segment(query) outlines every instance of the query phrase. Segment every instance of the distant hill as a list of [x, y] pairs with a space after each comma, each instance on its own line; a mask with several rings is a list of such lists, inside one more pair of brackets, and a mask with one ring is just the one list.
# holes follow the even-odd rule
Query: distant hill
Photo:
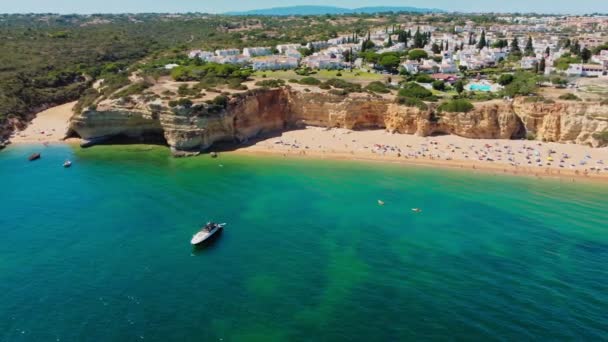
[[336, 14], [353, 14], [358, 13], [369, 14], [389, 12], [405, 12], [428, 13], [439, 13], [444, 11], [439, 9], [408, 7], [389, 7], [385, 6], [373, 7], [364, 7], [352, 9], [328, 6], [293, 6], [289, 7], [280, 7], [265, 9], [261, 9], [238, 12], [227, 12], [226, 15], [255, 15], [276, 16], [299, 15], [313, 15]]

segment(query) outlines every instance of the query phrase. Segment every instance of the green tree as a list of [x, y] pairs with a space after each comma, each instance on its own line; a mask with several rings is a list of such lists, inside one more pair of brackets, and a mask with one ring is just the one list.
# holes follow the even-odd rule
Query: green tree
[[381, 55], [380, 60], [379, 58], [378, 64], [385, 69], [394, 72], [396, 71], [400, 63], [400, 58], [396, 55], [391, 53], [389, 54], [385, 54]]
[[478, 50], [479, 49], [483, 49], [487, 45], [486, 38], [486, 34], [484, 29], [481, 34], [481, 36], [479, 41], [477, 45]]
[[583, 48], [580, 55], [583, 62], [586, 63], [591, 59], [592, 53], [588, 48]]
[[520, 47], [519, 46], [518, 39], [516, 38], [514, 38], [511, 43], [511, 53], [520, 53], [521, 51]]
[[425, 38], [421, 32], [420, 33], [420, 28], [418, 27], [416, 32], [414, 35], [414, 48], [415, 48], [419, 49], [424, 47], [425, 45]]
[[529, 36], [524, 51], [526, 56], [534, 56], [534, 52], [533, 41], [531, 37], [532, 36]]
[[440, 91], [445, 91], [445, 85], [444, 81], [440, 80], [437, 80], [432, 83], [433, 90], [434, 89]]
[[458, 80], [454, 85], [454, 87], [456, 91], [459, 95], [463, 93], [464, 91], [464, 84], [462, 80]]
[[581, 47], [579, 42], [577, 41], [575, 41], [570, 47], [571, 53], [575, 55], [580, 56], [581, 54]]
[[511, 74], [502, 74], [498, 79], [498, 81], [497, 81], [500, 85], [505, 86], [513, 82], [514, 78], [515, 77]]
[[428, 58], [428, 54], [426, 51], [419, 49], [412, 49], [414, 50], [410, 50], [408, 54], [408, 59], [411, 60], [419, 60]]
[[540, 60], [538, 68], [538, 72], [540, 73], [544, 73], [546, 68], [546, 61], [544, 57]]
[[440, 54], [441, 52], [441, 48], [435, 43], [433, 43], [431, 49], [434, 54]]

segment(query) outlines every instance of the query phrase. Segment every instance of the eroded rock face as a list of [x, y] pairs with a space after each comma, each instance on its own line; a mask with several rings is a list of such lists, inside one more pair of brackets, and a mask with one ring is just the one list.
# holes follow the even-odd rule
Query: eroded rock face
[[204, 105], [170, 108], [159, 101], [147, 103], [137, 96], [127, 104], [117, 100], [106, 100], [99, 104], [96, 110], [74, 115], [70, 127], [83, 138], [88, 139], [104, 136], [124, 136], [136, 138], [154, 134], [162, 136], [175, 151], [201, 151], [220, 141], [242, 141], [263, 134], [306, 125], [355, 129], [385, 129], [393, 133], [412, 134], [423, 136], [438, 134], [453, 134], [469, 138], [510, 139], [525, 137], [526, 132], [534, 132], [539, 140], [562, 142], [572, 142], [597, 146], [602, 144], [593, 137], [594, 133], [608, 130], [608, 106], [584, 103], [557, 103], [553, 104], [497, 101], [477, 103], [472, 111], [465, 113], [438, 113], [432, 103], [428, 109], [399, 105], [386, 98], [365, 94], [354, 94], [346, 97], [324, 93], [302, 92], [286, 88], [253, 90], [232, 98], [225, 109]]
[[600, 147], [605, 145], [606, 143], [597, 139], [594, 135], [608, 130], [608, 106], [603, 106], [596, 102], [560, 101], [553, 103], [526, 103], [524, 99], [519, 99], [513, 103], [514, 110], [521, 119], [527, 131], [533, 133], [537, 140], [556, 142], [565, 142], [588, 145], [595, 147]]

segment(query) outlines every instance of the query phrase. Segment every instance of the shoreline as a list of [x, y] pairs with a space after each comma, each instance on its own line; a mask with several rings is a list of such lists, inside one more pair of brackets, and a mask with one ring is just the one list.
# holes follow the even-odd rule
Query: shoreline
[[455, 170], [459, 170], [470, 173], [482, 173], [495, 176], [504, 175], [548, 180], [548, 179], [572, 182], [582, 181], [591, 182], [608, 183], [608, 174], [591, 174], [585, 175], [568, 170], [561, 172], [556, 172], [546, 173], [542, 170], [535, 170], [531, 168], [518, 168], [507, 165], [503, 167], [486, 163], [479, 163], [460, 161], [453, 161], [422, 159], [412, 159], [388, 157], [382, 158], [371, 156], [354, 155], [337, 153], [321, 153], [315, 152], [303, 154], [265, 150], [255, 150], [239, 149], [234, 151], [222, 152], [226, 154], [248, 156], [260, 156], [279, 157], [297, 159], [325, 160], [332, 161], [352, 161], [370, 163], [402, 165], [400, 166], [433, 168]]
[[[255, 138], [246, 146], [231, 146], [224, 150], [217, 146], [208, 150], [232, 154], [255, 155], [269, 155], [292, 158], [310, 158], [330, 160], [345, 160], [445, 168], [457, 170], [539, 178], [551, 178], [569, 181], [584, 180], [604, 183], [608, 182], [608, 148], [593, 148], [581, 145], [518, 140], [482, 139], [470, 139], [452, 135], [427, 137], [405, 134], [392, 134], [383, 129], [355, 131], [339, 128], [327, 128], [310, 126], [302, 129], [285, 131], [268, 137]], [[66, 138], [73, 107], [76, 102], [71, 102], [39, 112], [25, 130], [13, 134], [9, 141], [11, 145], [48, 145], [63, 144], [77, 146], [82, 140], [78, 138]]]
[[[248, 147], [238, 148], [233, 150], [217, 152], [221, 154], [248, 156], [262, 156], [279, 158], [320, 160], [331, 161], [350, 161], [383, 164], [389, 164], [413, 167], [420, 167], [456, 170], [472, 173], [482, 173], [495, 176], [504, 175], [540, 179], [546, 180], [550, 179], [570, 182], [574, 183], [578, 181], [608, 183], [608, 173], [599, 174], [595, 173], [584, 174], [573, 170], [563, 170], [551, 168], [543, 169], [536, 167], [520, 167], [503, 164], [492, 164], [488, 162], [457, 160], [445, 160], [425, 158], [411, 158], [391, 156], [380, 156], [372, 154], [353, 154], [344, 152], [307, 150], [304, 154], [302, 151], [267, 149], [253, 145]], [[67, 145], [78, 148], [81, 140], [77, 137], [64, 140], [48, 142], [48, 145]], [[16, 146], [40, 145], [42, 143], [35, 141], [20, 141], [9, 145]], [[121, 144], [103, 146], [126, 146]], [[197, 157], [205, 157], [204, 153]], [[168, 146], [161, 146], [168, 149]]]
[[17, 144], [56, 143], [63, 143], [68, 131], [69, 125], [69, 121], [73, 114], [72, 110], [76, 101], [49, 108], [36, 114], [34, 118], [24, 130], [13, 133], [8, 140], [9, 145]]

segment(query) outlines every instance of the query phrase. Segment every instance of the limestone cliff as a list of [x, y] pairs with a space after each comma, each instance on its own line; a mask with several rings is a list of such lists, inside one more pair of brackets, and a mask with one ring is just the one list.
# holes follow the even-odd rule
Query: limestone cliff
[[593, 134], [608, 131], [608, 106], [602, 105], [596, 102], [560, 101], [555, 103], [527, 102], [523, 99], [518, 99], [513, 105], [514, 110], [521, 119], [527, 132], [534, 134], [538, 140], [557, 142], [569, 142], [597, 147], [603, 146], [607, 143], [597, 139]]
[[123, 136], [139, 139], [161, 137], [176, 151], [198, 151], [206, 149], [220, 141], [243, 141], [253, 137], [290, 128], [308, 125], [354, 129], [386, 129], [391, 132], [426, 136], [438, 134], [453, 134], [470, 138], [512, 139], [525, 137], [527, 132], [533, 132], [539, 140], [570, 142], [599, 146], [603, 143], [594, 138], [594, 133], [608, 130], [608, 107], [597, 104], [564, 102], [551, 104], [497, 101], [477, 103], [474, 109], [467, 113], [439, 113], [433, 103], [426, 109], [399, 105], [387, 98], [367, 94], [335, 95], [326, 93], [297, 91], [287, 87], [278, 89], [257, 89], [233, 96], [225, 108], [203, 104], [198, 104], [188, 108], [180, 107], [171, 108], [161, 101], [145, 102], [144, 98], [135, 96], [130, 101], [118, 100], [105, 100], [98, 104], [95, 110], [88, 110], [73, 117], [70, 128], [83, 138], [90, 139], [105, 136]]

